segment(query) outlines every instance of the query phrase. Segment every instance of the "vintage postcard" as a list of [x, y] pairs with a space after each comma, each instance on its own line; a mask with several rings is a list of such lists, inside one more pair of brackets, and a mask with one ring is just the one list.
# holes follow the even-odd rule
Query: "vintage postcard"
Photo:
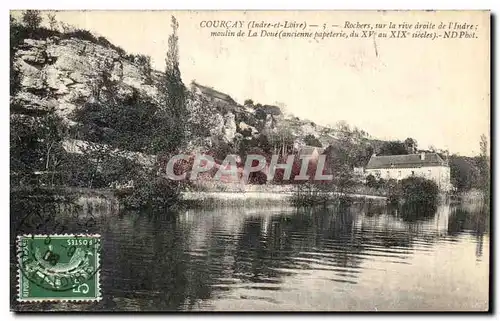
[[93, 311], [137, 312], [154, 311], [490, 311], [490, 11], [56, 11], [22, 10], [10, 12], [10, 241], [11, 311]]

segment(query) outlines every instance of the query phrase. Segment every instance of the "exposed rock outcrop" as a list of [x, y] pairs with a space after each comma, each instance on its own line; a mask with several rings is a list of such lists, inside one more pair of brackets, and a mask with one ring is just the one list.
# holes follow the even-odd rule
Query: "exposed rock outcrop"
[[[135, 60], [126, 57], [111, 46], [107, 46], [77, 38], [62, 38], [58, 36], [51, 36], [45, 39], [25, 39], [18, 45], [14, 55], [14, 66], [19, 71], [20, 81], [20, 88], [12, 98], [13, 113], [35, 116], [54, 111], [70, 126], [75, 124], [72, 113], [85, 102], [91, 100], [95, 91], [103, 84], [98, 80], [106, 75], [114, 84], [114, 93], [118, 99], [124, 100], [132, 96], [137, 91], [154, 101], [160, 101], [161, 95], [158, 84], [162, 73], [156, 71], [148, 72]], [[251, 104], [240, 105], [229, 95], [211, 88], [193, 82], [190, 88], [193, 94], [205, 97], [208, 102], [216, 107], [210, 111], [210, 129], [208, 138], [200, 137], [201, 142], [214, 137], [230, 144], [237, 145], [239, 141], [257, 138], [263, 134], [272, 133], [281, 124], [289, 127], [292, 134], [300, 141], [305, 135], [310, 134], [327, 143], [331, 137], [323, 133], [325, 128], [297, 118], [285, 118], [279, 107], [269, 105]]]
[[235, 118], [235, 115], [232, 113], [227, 113], [224, 117], [223, 136], [225, 141], [228, 142], [232, 142], [235, 136], [237, 129]]
[[118, 85], [117, 95], [123, 98], [131, 95], [133, 88], [142, 92], [154, 99], [158, 99], [158, 91], [156, 87], [147, 83], [146, 77], [139, 66], [123, 58], [114, 50], [88, 41], [75, 38], [61, 40], [57, 37], [51, 37], [44, 40], [25, 39], [16, 52], [14, 65], [18, 68], [21, 79], [21, 89], [14, 98], [14, 101], [41, 111], [48, 111], [51, 107], [58, 114], [64, 118], [71, 118], [72, 113], [82, 101], [88, 100], [91, 95], [93, 87], [96, 81], [107, 67], [112, 80], [117, 81]]

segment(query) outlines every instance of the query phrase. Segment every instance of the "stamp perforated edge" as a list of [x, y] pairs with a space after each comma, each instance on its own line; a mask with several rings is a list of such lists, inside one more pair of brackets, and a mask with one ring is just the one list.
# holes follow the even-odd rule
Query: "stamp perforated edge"
[[[17, 302], [28, 303], [51, 302], [69, 302], [73, 303], [78, 302], [87, 303], [98, 302], [102, 300], [101, 291], [100, 268], [98, 268], [95, 275], [96, 277], [96, 296], [93, 298], [87, 298], [83, 299], [79, 298], [59, 298], [55, 299], [49, 298], [39, 298], [21, 299], [21, 290], [20, 283], [21, 279], [20, 266], [21, 253], [19, 252], [22, 238], [31, 237], [77, 237], [93, 237], [98, 238], [102, 249], [102, 242], [100, 234], [86, 234], [84, 233], [80, 234], [28, 234], [18, 235], [16, 239], [16, 246], [15, 250], [18, 252], [16, 265], [17, 269], [16, 276]], [[100, 251], [96, 251], [96, 267], [101, 267], [100, 255]]]

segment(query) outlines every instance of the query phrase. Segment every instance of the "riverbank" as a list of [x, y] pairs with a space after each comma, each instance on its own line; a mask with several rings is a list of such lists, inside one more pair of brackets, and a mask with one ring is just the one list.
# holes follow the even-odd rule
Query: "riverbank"
[[[189, 205], [208, 206], [218, 205], [231, 206], [231, 205], [235, 206], [257, 204], [281, 204], [291, 204], [294, 196], [294, 192], [288, 191], [284, 191], [280, 192], [276, 191], [260, 191], [250, 190], [252, 191], [238, 192], [203, 192], [199, 191], [195, 192], [182, 192], [182, 203]], [[332, 200], [337, 198], [340, 196], [344, 196], [358, 200], [372, 200], [385, 201], [388, 199], [383, 196], [356, 194], [349, 194], [341, 195], [338, 193], [327, 193], [325, 196], [331, 198]]]
[[54, 201], [67, 202], [71, 202], [72, 204], [80, 207], [84, 213], [93, 212], [98, 212], [105, 209], [108, 212], [119, 212], [121, 208], [118, 198], [116, 197], [114, 189], [96, 189], [72, 187], [57, 187], [53, 188], [43, 187], [39, 188], [27, 187], [22, 188], [13, 188], [11, 191], [11, 197], [19, 196], [22, 195], [23, 199], [32, 199], [37, 202], [42, 202], [45, 200], [48, 202]]
[[[297, 186], [285, 185], [248, 185], [246, 186], [227, 186], [225, 191], [183, 191], [180, 195], [180, 204], [185, 207], [216, 206], [238, 206], [243, 205], [247, 206], [262, 205], [290, 205]], [[82, 207], [83, 211], [97, 211], [100, 209], [105, 209], [115, 212], [120, 211], [121, 207], [120, 202], [116, 194], [114, 189], [99, 189], [64, 187], [59, 188], [13, 189], [11, 193], [21, 192], [32, 197], [38, 197], [43, 190], [43, 194], [53, 195], [58, 199], [71, 198], [76, 205]], [[343, 195], [358, 200], [373, 200], [384, 201], [388, 198], [384, 196], [354, 193]], [[338, 193], [327, 193], [329, 198], [335, 199], [342, 195]]]

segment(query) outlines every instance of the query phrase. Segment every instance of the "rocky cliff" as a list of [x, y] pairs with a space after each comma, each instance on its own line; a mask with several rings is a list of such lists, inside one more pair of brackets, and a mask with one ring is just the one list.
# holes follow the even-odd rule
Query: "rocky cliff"
[[154, 99], [158, 96], [158, 89], [152, 84], [147, 84], [144, 70], [138, 65], [126, 59], [115, 50], [88, 41], [75, 38], [67, 39], [59, 39], [59, 37], [50, 37], [42, 40], [26, 39], [16, 48], [14, 59], [14, 67], [20, 72], [20, 89], [13, 98], [14, 102], [20, 105], [29, 112], [41, 113], [53, 110], [65, 119], [70, 120], [73, 111], [84, 101], [90, 98], [97, 83], [97, 79], [105, 66], [110, 66], [111, 79], [117, 81], [118, 87], [117, 95], [123, 98], [132, 94], [134, 88], [148, 95]]
[[[50, 35], [46, 37], [27, 38], [22, 39], [10, 50], [13, 54], [13, 69], [18, 72], [19, 84], [11, 97], [11, 117], [23, 116], [37, 116], [52, 112], [61, 117], [69, 127], [75, 125], [74, 112], [95, 95], [95, 91], [104, 85], [99, 81], [107, 71], [107, 76], [114, 84], [114, 94], [123, 101], [137, 92], [148, 97], [152, 101], [160, 101], [159, 83], [162, 76], [161, 72], [153, 71], [138, 58], [125, 53], [107, 42], [99, 43], [81, 38], [56, 35]], [[238, 144], [242, 141], [248, 141], [282, 135], [285, 129], [295, 145], [305, 145], [304, 136], [316, 137], [324, 147], [335, 137], [334, 131], [294, 117], [285, 117], [280, 109], [275, 106], [249, 103], [239, 104], [230, 96], [207, 86], [193, 83], [188, 87], [194, 97], [203, 97], [204, 102], [217, 107], [210, 109], [210, 137], [215, 137], [230, 145]]]

